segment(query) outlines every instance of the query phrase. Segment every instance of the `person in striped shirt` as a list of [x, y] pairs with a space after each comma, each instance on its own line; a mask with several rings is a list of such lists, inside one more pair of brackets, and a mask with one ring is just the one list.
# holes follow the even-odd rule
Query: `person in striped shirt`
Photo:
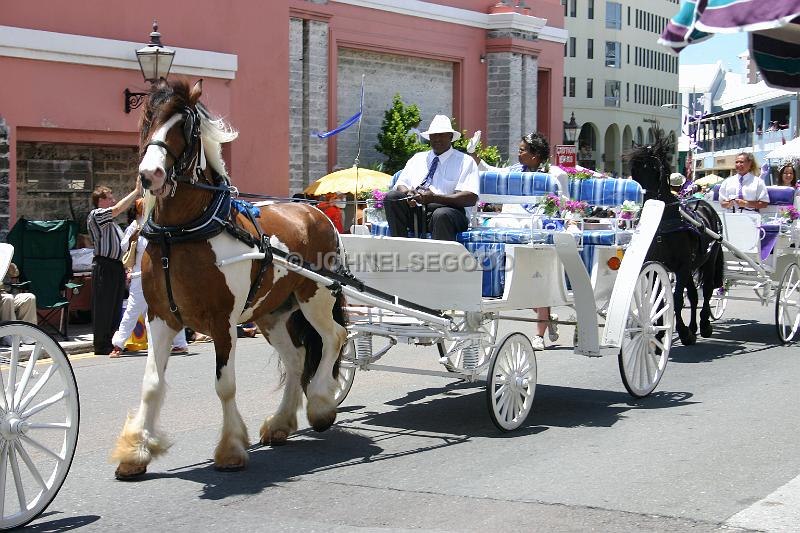
[[116, 200], [111, 189], [105, 186], [97, 187], [92, 194], [92, 203], [94, 207], [87, 217], [87, 227], [94, 246], [94, 256], [92, 272], [93, 291], [92, 296], [93, 324], [93, 341], [95, 353], [99, 355], [109, 355], [113, 349], [112, 338], [120, 323], [125, 289], [125, 274], [121, 259], [124, 252], [121, 242], [122, 230], [114, 221], [115, 217], [125, 212], [142, 192], [142, 185], [138, 176], [135, 188], [120, 201]]

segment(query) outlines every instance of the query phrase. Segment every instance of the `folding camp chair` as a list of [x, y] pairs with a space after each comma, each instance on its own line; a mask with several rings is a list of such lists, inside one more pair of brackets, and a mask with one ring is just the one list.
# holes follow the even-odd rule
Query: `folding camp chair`
[[[13, 261], [19, 269], [21, 281], [31, 282], [26, 288], [36, 296], [40, 326], [54, 330], [66, 340], [68, 335], [69, 307], [68, 291], [75, 291], [83, 285], [70, 283], [73, 274], [71, 256], [69, 250], [76, 244], [77, 224], [71, 220], [31, 221], [21, 218], [10, 232], [7, 239], [14, 247]], [[54, 326], [51, 321], [57, 317], [58, 326]]]

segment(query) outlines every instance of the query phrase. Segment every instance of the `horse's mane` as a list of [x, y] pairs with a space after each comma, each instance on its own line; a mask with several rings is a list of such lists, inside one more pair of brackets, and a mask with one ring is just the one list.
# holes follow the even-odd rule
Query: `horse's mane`
[[[174, 81], [163, 80], [154, 86], [147, 99], [140, 120], [140, 158], [144, 155], [151, 130], [166, 122], [172, 116], [190, 105], [190, 87], [187, 81], [179, 79]], [[198, 102], [195, 107], [200, 117], [200, 129], [203, 146], [208, 164], [222, 177], [229, 179], [224, 161], [222, 157], [222, 144], [233, 141], [239, 134], [221, 117], [212, 115], [202, 103]]]
[[675, 146], [674, 140], [659, 126], [652, 129], [654, 142], [641, 145], [634, 143], [632, 147], [623, 154], [623, 159], [630, 163], [631, 172], [634, 178], [641, 182], [642, 174], [646, 174], [653, 179], [658, 179], [658, 189], [669, 191], [668, 178], [671, 169], [670, 162]]

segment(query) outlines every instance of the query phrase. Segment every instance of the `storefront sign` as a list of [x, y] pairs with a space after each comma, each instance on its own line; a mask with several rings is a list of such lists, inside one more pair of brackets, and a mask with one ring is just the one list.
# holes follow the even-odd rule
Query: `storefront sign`
[[577, 146], [573, 145], [556, 145], [556, 158], [555, 165], [561, 167], [570, 167], [574, 168], [577, 164]]

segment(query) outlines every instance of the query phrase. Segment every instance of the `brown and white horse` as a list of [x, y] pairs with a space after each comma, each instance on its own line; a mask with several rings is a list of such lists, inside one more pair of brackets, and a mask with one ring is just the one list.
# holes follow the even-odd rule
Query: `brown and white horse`
[[[235, 403], [235, 369], [236, 325], [253, 320], [279, 354], [283, 369], [284, 394], [277, 412], [265, 420], [260, 430], [261, 444], [282, 444], [297, 427], [297, 415], [305, 389], [308, 421], [318, 432], [329, 428], [336, 418], [335, 392], [339, 358], [346, 339], [341, 294], [277, 265], [268, 264], [257, 292], [249, 292], [261, 269], [260, 260], [246, 260], [218, 266], [220, 261], [254, 251], [263, 231], [273, 249], [282, 250], [310, 262], [339, 253], [338, 233], [321, 211], [305, 204], [287, 203], [262, 207], [260, 218], [249, 218], [234, 210], [225, 219], [225, 191], [231, 191], [220, 144], [234, 140], [237, 134], [220, 119], [214, 119], [199, 102], [202, 85], [161, 81], [151, 92], [141, 118], [141, 161], [138, 173], [144, 187], [156, 196], [149, 227], [163, 230], [151, 238], [142, 261], [142, 284], [148, 307], [148, 352], [140, 408], [128, 417], [110, 458], [117, 463], [116, 478], [127, 479], [144, 474], [150, 461], [167, 450], [169, 443], [156, 425], [165, 392], [165, 374], [173, 336], [184, 326], [212, 336], [216, 355], [216, 391], [222, 405], [223, 420], [221, 437], [214, 453], [215, 468], [233, 471], [247, 466], [248, 432]], [[196, 233], [208, 238], [173, 239], [177, 233], [193, 233], [196, 220], [207, 221]], [[232, 236], [236, 227], [245, 229], [252, 241]], [[223, 228], [203, 234], [221, 223]], [[251, 223], [257, 220], [262, 232]]]

